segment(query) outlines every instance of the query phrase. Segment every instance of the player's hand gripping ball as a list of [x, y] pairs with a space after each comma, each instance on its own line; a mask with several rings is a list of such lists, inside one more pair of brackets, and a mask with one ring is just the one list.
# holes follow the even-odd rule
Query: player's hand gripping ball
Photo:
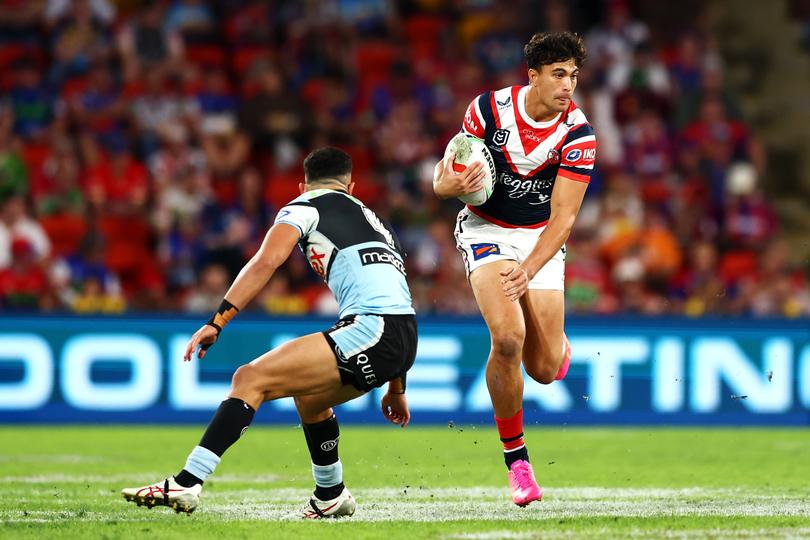
[[468, 134], [460, 133], [451, 139], [446, 148], [444, 156], [446, 160], [450, 154], [456, 154], [451, 168], [458, 173], [462, 172], [469, 166], [477, 162], [482, 163], [484, 172], [483, 187], [477, 191], [457, 197], [468, 205], [479, 206], [486, 202], [493, 192], [493, 187], [496, 177], [496, 171], [494, 161], [484, 141]]

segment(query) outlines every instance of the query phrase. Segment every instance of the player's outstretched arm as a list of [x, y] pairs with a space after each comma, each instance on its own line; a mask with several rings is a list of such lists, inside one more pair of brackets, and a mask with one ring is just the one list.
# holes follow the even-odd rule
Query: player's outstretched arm
[[259, 250], [242, 269], [226, 294], [221, 306], [208, 323], [202, 326], [192, 337], [187, 346], [184, 358], [188, 362], [199, 345], [198, 357], [203, 359], [208, 348], [215, 342], [223, 328], [238, 311], [249, 303], [267, 283], [277, 269], [289, 256], [300, 237], [300, 231], [294, 226], [284, 223], [280, 223], [273, 226], [267, 233]]
[[467, 194], [476, 192], [483, 188], [483, 180], [485, 176], [485, 171], [481, 162], [475, 162], [461, 172], [457, 172], [453, 170], [453, 166], [455, 155], [452, 153], [445, 158], [439, 161], [434, 168], [434, 174], [433, 189], [438, 198], [445, 199], [452, 198]]
[[536, 274], [563, 246], [570, 234], [582, 203], [588, 183], [577, 181], [558, 175], [555, 182], [551, 200], [551, 212], [549, 221], [531, 252], [521, 265], [507, 269], [501, 272], [503, 290], [506, 296], [515, 302], [528, 290], [528, 283]]

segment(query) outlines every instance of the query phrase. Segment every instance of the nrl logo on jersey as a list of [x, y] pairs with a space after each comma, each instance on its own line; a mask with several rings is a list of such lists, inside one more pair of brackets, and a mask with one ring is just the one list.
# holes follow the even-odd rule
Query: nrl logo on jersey
[[506, 144], [508, 140], [510, 132], [506, 129], [497, 129], [493, 135], [493, 143], [499, 146], [502, 146]]

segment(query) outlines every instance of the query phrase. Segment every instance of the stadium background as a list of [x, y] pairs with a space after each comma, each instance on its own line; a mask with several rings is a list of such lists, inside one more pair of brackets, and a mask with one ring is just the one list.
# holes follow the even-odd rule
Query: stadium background
[[[0, 0], [0, 538], [259, 538], [573, 538], [809, 538], [810, 439], [810, 141], [810, 4], [805, 0], [683, 0], [672, 2], [605, 0], [276, 0]], [[330, 143], [352, 152], [360, 197], [394, 225], [409, 253], [407, 269], [420, 319], [420, 349], [408, 382], [413, 421], [407, 430], [383, 427], [376, 393], [341, 408], [341, 452], [347, 484], [361, 505], [353, 519], [329, 524], [282, 521], [311, 490], [309, 457], [289, 399], [266, 405], [248, 434], [229, 450], [192, 519], [125, 505], [119, 489], [151, 482], [177, 469], [225, 392], [234, 367], [280, 342], [332, 323], [336, 305], [297, 251], [252, 306], [239, 315], [203, 362], [181, 363], [178, 348], [218, 304], [234, 274], [255, 249], [276, 210], [296, 194], [302, 159], [311, 148]], [[545, 500], [522, 510], [509, 502], [499, 444], [482, 375], [489, 340], [464, 278], [451, 233], [458, 202], [437, 202], [430, 189], [432, 166], [461, 122], [466, 105], [479, 92], [525, 81], [520, 48], [533, 31], [575, 29], [585, 37], [590, 54], [575, 96], [600, 137], [597, 167], [567, 252], [567, 329], [575, 352], [567, 379], [549, 386], [526, 383], [526, 436]]]
[[[0, 12], [0, 422], [205, 420], [233, 368], [273, 344], [323, 325], [336, 313], [335, 301], [297, 251], [225, 335], [224, 341], [186, 382], [208, 390], [189, 402], [173, 395], [176, 345], [216, 308], [230, 281], [257, 247], [278, 208], [297, 194], [302, 159], [312, 147], [334, 143], [353, 154], [358, 195], [395, 227], [408, 253], [407, 270], [425, 335], [414, 379], [415, 410], [426, 422], [488, 419], [486, 404], [475, 401], [488, 342], [451, 236], [458, 201], [438, 201], [431, 192], [432, 167], [459, 126], [466, 104], [481, 91], [524, 82], [523, 43], [538, 29], [579, 31], [586, 39], [590, 55], [575, 95], [600, 136], [597, 168], [569, 246], [566, 298], [575, 355], [570, 380], [538, 390], [528, 405], [542, 422], [807, 423], [810, 393], [810, 256], [810, 153], [804, 131], [810, 82], [807, 53], [810, 15], [806, 2], [777, 3], [782, 11], [726, 2], [684, 1], [674, 14], [665, 3], [620, 1], [348, 0], [312, 2], [77, 0], [1, 1]], [[288, 406], [269, 407], [262, 420], [294, 421]], [[377, 421], [374, 405], [348, 413], [348, 420]]]

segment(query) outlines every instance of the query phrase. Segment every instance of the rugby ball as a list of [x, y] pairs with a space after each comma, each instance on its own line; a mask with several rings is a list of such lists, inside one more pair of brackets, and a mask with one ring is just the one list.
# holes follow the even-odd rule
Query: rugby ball
[[452, 167], [455, 172], [463, 172], [468, 166], [480, 161], [483, 165], [485, 174], [483, 182], [484, 186], [478, 191], [457, 197], [465, 203], [474, 206], [478, 206], [484, 204], [492, 194], [496, 177], [496, 171], [494, 161], [484, 141], [466, 133], [459, 133], [451, 139], [446, 148], [444, 156], [445, 160], [452, 153], [456, 153]]

